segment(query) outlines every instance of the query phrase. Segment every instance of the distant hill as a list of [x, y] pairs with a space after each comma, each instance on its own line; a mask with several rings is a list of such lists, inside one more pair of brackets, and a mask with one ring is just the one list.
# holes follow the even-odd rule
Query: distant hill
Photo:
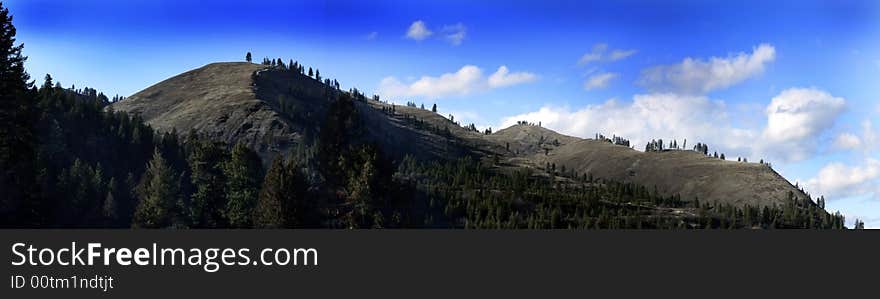
[[[782, 205], [792, 196], [803, 200], [809, 197], [765, 164], [724, 161], [687, 150], [643, 152], [604, 141], [567, 136], [536, 125], [520, 124], [489, 134], [468, 129], [430, 110], [392, 104], [365, 98], [355, 104], [364, 129], [362, 140], [378, 145], [389, 158], [398, 162], [406, 156], [412, 156], [422, 161], [451, 160], [466, 156], [478, 159], [499, 161], [499, 169], [531, 169], [564, 176], [589, 176], [599, 179], [638, 184], [666, 196], [680, 195], [682, 199], [756, 207]], [[210, 64], [163, 81], [114, 104], [114, 109], [138, 115], [159, 131], [176, 131], [184, 135], [193, 130], [204, 136], [231, 144], [244, 143], [259, 153], [266, 165], [277, 153], [285, 153], [297, 146], [311, 146], [321, 127], [324, 115], [335, 98], [348, 91], [340, 91], [301, 73], [274, 69], [266, 65], [238, 62]]]
[[665, 195], [681, 195], [684, 200], [700, 199], [705, 201], [726, 203], [740, 206], [749, 205], [753, 206], [782, 205], [789, 197], [789, 193], [800, 199], [810, 198], [805, 193], [794, 186], [766, 164], [729, 161], [713, 158], [691, 150], [666, 150], [658, 152], [643, 152], [609, 142], [592, 139], [584, 139], [563, 135], [542, 127], [531, 125], [516, 125], [496, 132], [486, 138], [497, 143], [510, 143], [515, 156], [522, 158], [515, 160], [543, 168], [549, 163], [559, 170], [565, 167], [566, 171], [621, 182], [631, 182], [651, 188], [656, 187], [658, 192]]

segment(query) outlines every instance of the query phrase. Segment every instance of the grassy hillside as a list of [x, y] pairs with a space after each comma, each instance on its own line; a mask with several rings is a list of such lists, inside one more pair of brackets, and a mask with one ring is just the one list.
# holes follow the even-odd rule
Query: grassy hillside
[[[351, 99], [355, 113], [334, 128], [344, 128], [344, 142], [338, 141], [333, 145], [346, 147], [333, 152], [339, 155], [353, 154], [364, 144], [378, 150], [390, 166], [400, 165], [404, 159], [412, 159], [422, 164], [455, 162], [462, 158], [472, 159], [498, 175], [511, 175], [528, 170], [532, 179], [558, 184], [585, 187], [608, 183], [632, 184], [650, 191], [651, 196], [743, 208], [782, 207], [793, 202], [805, 207], [813, 205], [808, 196], [764, 164], [725, 161], [693, 151], [680, 150], [643, 152], [605, 140], [583, 139], [564, 135], [534, 124], [522, 123], [490, 134], [466, 127], [428, 109], [390, 104], [361, 94], [355, 89], [343, 92], [330, 80], [319, 81], [300, 70], [247, 63], [214, 63], [163, 81], [113, 105], [114, 109], [136, 114], [158, 130], [183, 132], [197, 131], [203, 136], [228, 144], [243, 143], [257, 152], [266, 166], [280, 153], [288, 153], [299, 147], [298, 153], [315, 156], [326, 154], [318, 144], [335, 103], [343, 96]], [[336, 164], [335, 158], [322, 157], [314, 164]]]

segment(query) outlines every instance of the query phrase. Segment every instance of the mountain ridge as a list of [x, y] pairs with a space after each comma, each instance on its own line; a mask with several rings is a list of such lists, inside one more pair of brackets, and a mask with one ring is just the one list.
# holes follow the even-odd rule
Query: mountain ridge
[[[376, 144], [393, 160], [400, 161], [406, 156], [414, 156], [421, 160], [453, 159], [468, 156], [487, 161], [497, 161], [514, 169], [525, 168], [540, 170], [555, 176], [589, 176], [600, 179], [639, 184], [651, 188], [666, 196], [680, 195], [686, 201], [696, 200], [745, 206], [778, 206], [793, 198], [810, 198], [765, 164], [725, 161], [687, 150], [669, 150], [657, 152], [642, 152], [606, 141], [568, 136], [540, 126], [522, 123], [487, 134], [466, 128], [430, 110], [392, 104], [362, 97], [355, 105], [364, 129], [364, 139]], [[358, 95], [357, 91], [341, 91], [301, 73], [280, 71], [271, 66], [240, 62], [226, 62], [209, 64], [167, 79], [114, 104], [113, 109], [134, 113], [159, 130], [175, 130], [184, 134], [192, 130], [211, 138], [231, 144], [241, 142], [256, 150], [265, 161], [298, 145], [309, 146], [320, 129], [321, 120], [330, 102], [339, 95]]]

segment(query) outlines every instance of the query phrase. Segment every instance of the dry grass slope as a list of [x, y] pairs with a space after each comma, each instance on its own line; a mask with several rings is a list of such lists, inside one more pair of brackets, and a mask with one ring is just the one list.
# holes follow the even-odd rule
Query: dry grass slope
[[[484, 159], [499, 157], [507, 166], [540, 169], [549, 163], [583, 174], [590, 173], [596, 178], [637, 183], [657, 190], [666, 195], [680, 194], [684, 200], [697, 199], [741, 205], [763, 206], [781, 204], [791, 192], [802, 198], [807, 197], [766, 165], [718, 160], [692, 151], [642, 152], [604, 142], [563, 135], [539, 126], [517, 125], [488, 135], [464, 129], [446, 118], [429, 110], [394, 105], [394, 113], [390, 113], [392, 105], [374, 101], [356, 102], [365, 130], [365, 139], [380, 145], [384, 152], [395, 159], [411, 154], [421, 160], [452, 159], [464, 156], [473, 156]], [[248, 63], [214, 63], [176, 76], [150, 87], [114, 105], [114, 109], [134, 113], [158, 130], [185, 133], [193, 128], [205, 136], [229, 143], [243, 142], [256, 150], [266, 161], [300, 143], [308, 142], [307, 135], [318, 130], [329, 102], [336, 94], [311, 78], [294, 73], [267, 70], [266, 66]]]
[[[526, 151], [520, 161], [525, 160], [530, 165], [536, 165], [543, 168], [547, 163], [555, 164], [557, 171], [564, 166], [567, 171], [573, 171], [579, 174], [591, 174], [596, 178], [626, 182], [631, 182], [651, 188], [656, 187], [658, 192], [668, 196], [680, 194], [683, 199], [727, 203], [741, 206], [748, 205], [755, 206], [782, 205], [790, 192], [801, 198], [806, 198], [806, 195], [769, 167], [758, 163], [745, 163], [715, 159], [690, 150], [669, 150], [661, 152], [642, 152], [627, 147], [591, 139], [582, 139], [566, 136], [560, 139], [560, 146], [542, 146], [550, 151], [531, 152]], [[552, 131], [538, 127], [518, 125], [493, 134], [492, 139], [501, 142], [517, 143], [525, 140], [533, 145], [527, 146], [517, 145], [521, 148], [532, 148], [537, 144], [535, 136], [554, 136]]]
[[297, 132], [293, 131], [289, 123], [264, 102], [256, 99], [252, 85], [251, 75], [265, 66], [248, 63], [213, 63], [168, 79], [135, 94], [124, 100], [114, 104], [114, 109], [139, 115], [149, 124], [159, 131], [170, 131], [176, 129], [179, 133], [186, 134], [192, 129], [198, 131], [201, 135], [232, 144], [242, 142], [257, 150], [263, 156], [287, 147], [298, 138]]

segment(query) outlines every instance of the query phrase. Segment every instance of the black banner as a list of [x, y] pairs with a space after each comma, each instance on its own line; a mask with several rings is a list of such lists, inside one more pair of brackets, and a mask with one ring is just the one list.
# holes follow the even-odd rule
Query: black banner
[[[876, 278], [869, 272], [860, 275], [859, 270], [879, 269], [880, 254], [874, 232], [779, 231], [518, 231], [388, 230], [366, 231], [303, 230], [256, 231], [206, 230], [181, 231], [163, 230], [4, 230], [0, 232], [5, 283], [2, 298], [158, 298], [245, 298], [275, 295], [285, 297], [395, 297], [399, 298], [444, 297], [448, 298], [503, 297], [547, 298], [551, 296], [615, 298], [625, 296], [665, 296], [702, 297], [718, 294], [760, 297], [767, 292], [840, 296]], [[160, 264], [162, 249], [166, 250], [165, 265]], [[223, 264], [224, 250], [231, 264]], [[183, 266], [181, 256], [191, 259]]]

